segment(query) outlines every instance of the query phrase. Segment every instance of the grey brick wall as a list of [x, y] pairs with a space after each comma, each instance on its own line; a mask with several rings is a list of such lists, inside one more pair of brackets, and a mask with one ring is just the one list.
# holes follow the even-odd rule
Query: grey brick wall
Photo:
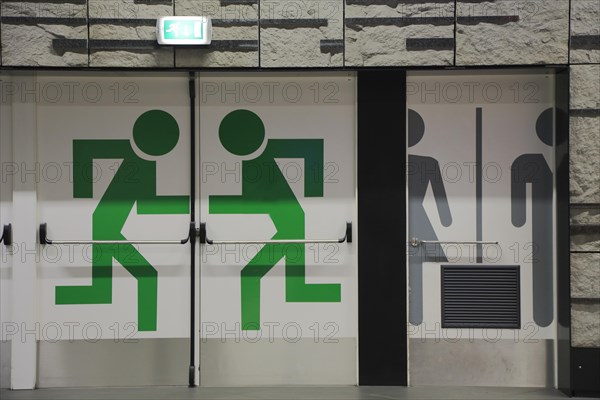
[[[271, 68], [288, 67], [442, 66], [571, 64], [571, 166], [571, 235], [573, 346], [600, 347], [600, 232], [598, 228], [600, 221], [600, 0], [425, 0], [421, 1], [393, 0], [72, 0], [43, 2], [2, 0], [0, 6], [0, 66], [114, 67], [227, 67]], [[214, 43], [209, 48], [175, 49], [167, 47], [159, 48], [154, 38], [154, 19], [160, 15], [191, 15], [211, 15], [214, 26]]]
[[519, 1], [507, 0], [485, 1], [462, 1], [458, 0], [456, 40], [457, 54], [456, 64], [461, 65], [531, 64], [547, 64], [556, 63], [563, 64], [568, 62], [569, 18], [569, 2], [565, 0], [537, 0]]
[[[54, 0], [46, 2], [1, 0], [2, 66], [173, 67], [259, 67], [266, 68], [299, 67], [420, 66], [446, 66], [556, 64], [577, 63], [600, 63], [598, 8], [599, 0], [572, 0], [570, 21], [569, 0], [457, 0], [198, 0]], [[214, 22], [214, 44], [207, 48], [184, 49], [158, 46], [155, 42], [154, 21], [160, 15], [210, 15]], [[573, 38], [569, 47], [569, 25]]]
[[571, 0], [570, 48], [571, 79], [570, 158], [571, 204], [571, 284], [572, 306], [572, 345], [578, 347], [600, 347], [600, 144], [600, 0]]
[[[173, 15], [173, 6], [170, 0], [158, 2], [141, 3], [135, 0], [88, 0], [89, 14], [89, 67], [117, 67], [125, 65], [133, 67], [174, 67], [174, 50], [168, 47], [158, 48], [153, 45], [156, 40], [155, 27], [157, 17], [162, 16]], [[130, 49], [127, 43], [133, 43], [138, 45]]]

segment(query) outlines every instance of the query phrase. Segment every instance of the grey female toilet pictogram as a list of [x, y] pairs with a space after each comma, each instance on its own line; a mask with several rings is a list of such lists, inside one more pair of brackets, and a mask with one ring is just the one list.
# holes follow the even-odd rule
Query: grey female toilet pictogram
[[[409, 215], [409, 238], [416, 238], [433, 241], [438, 240], [437, 236], [428, 216], [423, 204], [429, 184], [431, 185], [441, 224], [446, 227], [451, 225], [452, 219], [439, 162], [432, 157], [408, 154]], [[436, 244], [430, 253], [424, 245], [412, 249], [409, 255], [409, 322], [415, 325], [421, 324], [423, 319], [423, 273], [422, 269], [424, 261], [448, 262], [442, 247]], [[422, 117], [416, 111], [408, 109], [408, 148], [417, 145], [425, 134], [425, 125]]]

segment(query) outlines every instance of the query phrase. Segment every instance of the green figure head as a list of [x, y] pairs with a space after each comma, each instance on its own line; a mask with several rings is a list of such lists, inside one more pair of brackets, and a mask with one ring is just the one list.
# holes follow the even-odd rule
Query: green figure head
[[265, 128], [263, 123], [259, 116], [252, 112], [247, 110], [236, 110], [226, 115], [221, 122], [219, 129], [219, 137], [222, 144], [230, 153], [241, 156], [249, 155], [257, 150], [263, 142], [265, 135]]
[[133, 134], [134, 142], [140, 150], [149, 155], [156, 156], [161, 156], [170, 152], [177, 144], [179, 137], [179, 128], [177, 123], [173, 116], [166, 112], [161, 110], [150, 110], [139, 116], [136, 121], [133, 128]]

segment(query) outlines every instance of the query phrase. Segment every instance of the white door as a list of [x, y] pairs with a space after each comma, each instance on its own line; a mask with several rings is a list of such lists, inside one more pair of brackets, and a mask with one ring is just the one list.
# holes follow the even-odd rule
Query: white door
[[41, 74], [34, 82], [40, 96], [36, 112], [38, 173], [37, 198], [37, 216], [39, 223], [47, 224], [47, 237], [55, 243], [40, 246], [38, 263], [39, 345], [38, 387], [67, 386], [118, 386], [187, 384], [190, 308], [190, 244], [88, 244], [90, 240], [111, 241], [180, 240], [188, 236], [189, 222], [190, 138], [188, 80], [186, 75], [139, 74]]
[[355, 174], [355, 76], [346, 73], [299, 74], [283, 73], [247, 74], [221, 74], [201, 74], [199, 85], [200, 133], [200, 219], [206, 224], [207, 244], [201, 244], [200, 259], [201, 302], [200, 323], [201, 385], [356, 384], [357, 318], [356, 243], [297, 243], [316, 240], [335, 241], [345, 236], [347, 223], [356, 221]]
[[408, 235], [410, 242], [408, 259], [410, 384], [508, 386], [554, 386], [555, 305], [554, 208], [553, 192], [554, 184], [554, 80], [553, 75], [531, 72], [409, 73], [407, 82], [408, 156]]

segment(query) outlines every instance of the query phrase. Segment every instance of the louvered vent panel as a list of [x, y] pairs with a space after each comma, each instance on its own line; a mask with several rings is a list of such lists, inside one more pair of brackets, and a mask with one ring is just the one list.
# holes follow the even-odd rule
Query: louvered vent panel
[[497, 328], [520, 329], [520, 266], [476, 265], [443, 265], [441, 269], [442, 313], [442, 328]]

